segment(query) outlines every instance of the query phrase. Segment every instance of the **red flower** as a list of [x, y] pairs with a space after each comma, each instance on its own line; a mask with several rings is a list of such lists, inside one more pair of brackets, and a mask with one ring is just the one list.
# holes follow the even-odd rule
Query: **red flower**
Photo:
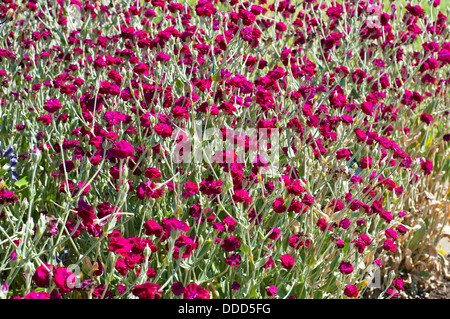
[[147, 282], [141, 285], [137, 285], [132, 288], [132, 294], [140, 299], [160, 299], [162, 295], [162, 291], [160, 285], [155, 283], [149, 282]]
[[140, 62], [134, 66], [133, 71], [138, 74], [144, 74], [148, 72], [149, 71], [149, 67], [146, 63], [142, 62]]
[[273, 208], [275, 212], [280, 214], [286, 211], [287, 209], [284, 205], [284, 199], [280, 197], [281, 198], [277, 198], [272, 205], [272, 209]]
[[435, 119], [430, 115], [426, 113], [422, 113], [420, 117], [420, 120], [428, 125]]
[[241, 261], [241, 255], [236, 253], [235, 253], [227, 257], [225, 261], [227, 265], [238, 267], [240, 265]]
[[191, 283], [185, 287], [185, 290], [183, 295], [183, 299], [209, 299], [210, 297], [208, 290], [195, 283]]
[[227, 238], [222, 242], [221, 247], [222, 247], [228, 252], [234, 251], [240, 247], [241, 245], [241, 244], [238, 239], [234, 236], [231, 236]]
[[108, 149], [107, 154], [107, 158], [111, 158], [124, 159], [133, 155], [135, 150], [133, 146], [128, 142], [124, 140], [120, 141], [115, 142], [112, 148]]
[[62, 107], [59, 100], [55, 98], [52, 98], [46, 101], [46, 105], [42, 108], [45, 108], [43, 109], [51, 113], [53, 113], [60, 109]]
[[344, 291], [344, 295], [350, 298], [353, 298], [358, 296], [359, 292], [356, 286], [354, 285], [346, 285]]
[[292, 256], [288, 254], [285, 254], [281, 256], [281, 263], [282, 267], [289, 270], [293, 268], [295, 262], [293, 257]]
[[424, 175], [430, 175], [433, 169], [433, 162], [428, 160], [424, 161], [421, 158], [421, 167], [424, 172]]
[[372, 166], [372, 158], [367, 156], [368, 157], [364, 157], [361, 159], [360, 166], [363, 169], [370, 168], [371, 170]]
[[32, 278], [38, 287], [47, 287], [49, 284], [50, 277], [50, 273], [48, 269], [53, 270], [55, 270], [55, 266], [52, 267], [52, 266], [44, 262], [45, 266], [43, 265], [38, 266]]
[[74, 288], [76, 280], [76, 276], [73, 273], [69, 272], [67, 268], [63, 267], [59, 267], [54, 271], [53, 276], [53, 280], [55, 284], [59, 289], [60, 293], [65, 293], [69, 292]]
[[339, 267], [339, 270], [341, 273], [346, 275], [352, 273], [354, 269], [350, 262], [346, 262], [342, 261]]

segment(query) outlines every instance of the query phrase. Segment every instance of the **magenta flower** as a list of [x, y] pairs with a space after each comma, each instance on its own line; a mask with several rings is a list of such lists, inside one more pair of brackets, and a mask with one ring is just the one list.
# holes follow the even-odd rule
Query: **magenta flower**
[[146, 232], [146, 235], [150, 236], [154, 235], [159, 238], [160, 237], [162, 236], [163, 232], [163, 227], [158, 224], [155, 220], [149, 220], [144, 224], [144, 228]]
[[360, 165], [361, 168], [363, 169], [370, 168], [371, 170], [372, 166], [372, 158], [368, 156], [366, 157], [361, 158]]
[[135, 151], [133, 146], [128, 142], [124, 140], [115, 142], [112, 148], [108, 149], [106, 157], [109, 158], [125, 159], [133, 155]]
[[136, 73], [141, 75], [147, 73], [149, 70], [149, 65], [143, 62], [140, 62], [134, 66], [133, 71]]
[[403, 279], [399, 277], [400, 278], [397, 278], [393, 280], [393, 284], [397, 290], [404, 290], [404, 286], [403, 288], [404, 283]]
[[358, 296], [359, 292], [356, 286], [354, 285], [346, 285], [344, 291], [344, 295], [350, 298], [356, 298]]
[[282, 267], [289, 270], [293, 268], [295, 262], [293, 257], [292, 256], [288, 254], [285, 254], [281, 256], [281, 263]]
[[37, 267], [35, 273], [32, 278], [38, 287], [46, 287], [49, 285], [50, 281], [50, 273], [47, 269], [53, 270], [54, 271], [55, 270], [55, 266], [51, 266], [45, 262], [45, 266], [41, 265]]
[[395, 243], [391, 240], [390, 239], [386, 239], [382, 247], [384, 250], [389, 251], [395, 252], [397, 247]]
[[241, 262], [241, 255], [236, 253], [233, 254], [227, 257], [225, 261], [228, 265], [236, 267], [240, 267], [239, 266]]
[[214, 181], [211, 179], [210, 179], [200, 182], [200, 186], [199, 190], [205, 195], [211, 195], [220, 194], [222, 190], [221, 185], [222, 187], [223, 182], [222, 180]]
[[56, 286], [59, 290], [61, 293], [65, 293], [69, 292], [74, 289], [76, 280], [76, 276], [73, 273], [69, 272], [67, 268], [63, 267], [58, 267], [53, 273], [53, 280]]
[[281, 233], [280, 229], [276, 228], [272, 228], [267, 231], [268, 233], [270, 232], [269, 236], [268, 238], [274, 241], [279, 239], [281, 237]]
[[157, 283], [146, 282], [146, 283], [139, 285], [134, 286], [132, 289], [132, 294], [140, 299], [160, 299], [162, 295], [162, 291], [160, 285], [156, 284]]
[[347, 275], [353, 272], [354, 269], [350, 262], [346, 262], [342, 261], [339, 267], [339, 271], [343, 274]]
[[240, 247], [241, 245], [240, 241], [235, 236], [231, 236], [225, 239], [224, 239], [221, 245], [225, 250], [225, 251], [229, 252], [234, 251]]
[[421, 158], [421, 167], [424, 172], [424, 175], [430, 175], [433, 169], [433, 162], [428, 160], [423, 161]]
[[426, 113], [422, 113], [420, 117], [420, 120], [428, 125], [435, 119], [431, 116], [432, 115]]
[[285, 212], [287, 209], [284, 205], [284, 199], [280, 197], [281, 198], [277, 198], [272, 205], [273, 208], [275, 212], [280, 214], [281, 213]]
[[167, 54], [163, 52], [158, 52], [156, 57], [156, 61], [160, 61], [165, 62], [169, 61], [171, 59], [170, 55]]
[[195, 283], [191, 283], [185, 287], [185, 290], [183, 294], [183, 299], [209, 299], [210, 297], [208, 290]]
[[53, 113], [57, 111], [62, 108], [62, 105], [61, 105], [59, 100], [55, 98], [50, 98], [52, 99], [47, 100], [45, 105], [43, 108], [50, 113]]
[[336, 155], [336, 159], [338, 160], [343, 159], [350, 160], [351, 156], [351, 154], [349, 150], [347, 149], [341, 149], [337, 151]]
[[171, 290], [175, 296], [179, 296], [185, 292], [185, 288], [181, 282], [173, 282]]
[[274, 286], [274, 285], [270, 285], [272, 286], [266, 287], [266, 291], [269, 296], [276, 296], [277, 292], [277, 287]]

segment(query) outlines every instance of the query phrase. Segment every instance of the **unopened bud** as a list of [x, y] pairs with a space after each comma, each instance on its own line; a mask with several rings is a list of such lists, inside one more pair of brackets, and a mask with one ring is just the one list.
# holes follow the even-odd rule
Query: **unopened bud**
[[146, 259], [150, 258], [152, 252], [150, 247], [147, 244], [143, 252]]
[[42, 157], [42, 152], [37, 148], [35, 148], [32, 153], [31, 155], [31, 159], [34, 163], [38, 164], [41, 161]]
[[34, 264], [32, 262], [28, 261], [24, 264], [23, 269], [24, 269], [24, 273], [27, 275], [30, 275], [34, 273], [35, 269]]

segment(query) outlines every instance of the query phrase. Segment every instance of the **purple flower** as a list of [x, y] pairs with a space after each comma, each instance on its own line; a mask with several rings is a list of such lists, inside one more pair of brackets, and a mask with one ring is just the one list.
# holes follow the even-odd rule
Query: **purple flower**
[[175, 296], [179, 296], [185, 292], [185, 288], [181, 282], [173, 282], [172, 287], [172, 291]]
[[228, 252], [234, 251], [240, 247], [241, 245], [241, 244], [238, 239], [234, 236], [231, 236], [227, 238], [222, 242], [221, 247], [222, 247]]

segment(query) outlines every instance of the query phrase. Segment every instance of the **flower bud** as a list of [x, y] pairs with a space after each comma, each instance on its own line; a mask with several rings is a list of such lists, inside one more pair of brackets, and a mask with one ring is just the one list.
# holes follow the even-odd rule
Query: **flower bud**
[[39, 219], [37, 225], [37, 235], [39, 238], [43, 235], [46, 230], [47, 226], [46, 225], [46, 216], [44, 214], [40, 214]]
[[25, 274], [27, 275], [31, 275], [35, 272], [35, 268], [33, 263], [31, 261], [27, 261], [24, 265], [23, 267], [24, 271]]
[[31, 158], [32, 162], [36, 163], [37, 164], [41, 161], [42, 157], [42, 153], [38, 148], [34, 148], [33, 153], [32, 151]]
[[4, 283], [0, 288], [0, 299], [7, 299], [7, 296], [9, 287], [7, 283]]
[[147, 244], [143, 252], [146, 259], [149, 259], [151, 255], [151, 249]]

